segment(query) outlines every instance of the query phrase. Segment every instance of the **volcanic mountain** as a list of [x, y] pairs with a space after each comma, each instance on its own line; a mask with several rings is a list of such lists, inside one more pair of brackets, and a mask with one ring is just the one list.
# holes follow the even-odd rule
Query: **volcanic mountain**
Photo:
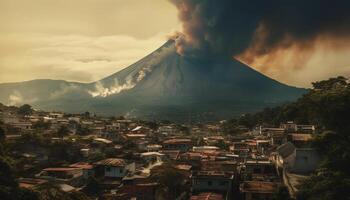
[[128, 67], [112, 75], [93, 83], [81, 83], [53, 80], [36, 80], [18, 83], [0, 84], [0, 102], [7, 104], [19, 104], [28, 103], [39, 109], [69, 112], [81, 112], [88, 111], [106, 115], [128, 115], [148, 119], [165, 119], [186, 121], [190, 118], [196, 120], [206, 120], [226, 118], [249, 112], [254, 112], [268, 106], [274, 106], [294, 100], [302, 95], [307, 90], [299, 88], [288, 86], [269, 78], [238, 61], [232, 59], [216, 58], [202, 59], [182, 56], [176, 53], [174, 40], [170, 40], [161, 47], [149, 55]]

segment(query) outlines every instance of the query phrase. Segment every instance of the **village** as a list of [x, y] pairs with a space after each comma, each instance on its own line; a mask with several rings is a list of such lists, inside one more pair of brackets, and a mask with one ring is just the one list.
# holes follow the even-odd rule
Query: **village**
[[101, 117], [87, 112], [82, 114], [71, 114], [56, 112], [47, 112], [21, 108], [1, 106], [0, 113], [1, 126], [5, 131], [7, 148], [11, 157], [18, 160], [17, 167], [20, 175], [17, 179], [20, 187], [35, 190], [45, 183], [55, 184], [64, 192], [81, 191], [92, 199], [150, 200], [157, 199], [222, 200], [240, 199], [244, 200], [263, 199], [273, 199], [282, 193], [293, 199], [298, 191], [298, 184], [316, 170], [321, 160], [321, 156], [310, 144], [317, 128], [310, 124], [297, 124], [292, 121], [286, 121], [277, 127], [257, 126], [252, 129], [242, 126], [238, 127], [240, 131], [236, 134], [228, 134], [223, 131], [224, 121], [200, 123], [182, 124], [165, 121], [144, 121], [119, 117]]

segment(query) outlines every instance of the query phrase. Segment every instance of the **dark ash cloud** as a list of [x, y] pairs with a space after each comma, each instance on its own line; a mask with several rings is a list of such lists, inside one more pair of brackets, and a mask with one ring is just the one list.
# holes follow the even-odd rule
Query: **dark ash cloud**
[[177, 48], [179, 53], [187, 56], [207, 55], [236, 56], [248, 50], [250, 51], [250, 56], [264, 55], [269, 53], [277, 48], [287, 48], [292, 45], [298, 44], [302, 48], [307, 48], [318, 36], [337, 37], [350, 37], [350, 0], [344, 0], [249, 0], [251, 1], [242, 0], [169, 0], [178, 8], [179, 16], [183, 26], [183, 36], [177, 40]]

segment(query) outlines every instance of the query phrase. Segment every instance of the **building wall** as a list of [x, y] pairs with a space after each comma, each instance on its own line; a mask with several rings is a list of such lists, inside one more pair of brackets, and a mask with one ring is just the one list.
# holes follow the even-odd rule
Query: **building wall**
[[311, 149], [309, 148], [305, 149], [301, 148], [302, 149], [295, 149], [294, 153], [286, 159], [288, 159], [288, 167], [290, 171], [295, 172], [302, 173], [306, 173], [314, 171], [318, 166], [321, 160], [320, 156], [315, 149]]
[[232, 181], [229, 179], [223, 179], [225, 178], [219, 179], [214, 179], [210, 178], [206, 179], [199, 179], [193, 178], [192, 183], [192, 189], [197, 192], [200, 191], [210, 190], [215, 191], [220, 191], [225, 192], [229, 190], [232, 186]]
[[126, 171], [125, 171], [124, 167], [116, 167], [106, 166], [104, 167], [105, 177], [112, 177], [121, 178], [125, 176], [126, 175]]

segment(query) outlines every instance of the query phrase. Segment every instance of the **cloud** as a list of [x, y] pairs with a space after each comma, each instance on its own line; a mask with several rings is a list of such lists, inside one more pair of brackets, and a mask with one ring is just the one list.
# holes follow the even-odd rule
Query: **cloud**
[[166, 39], [161, 32], [159, 35], [146, 39], [138, 39], [128, 36], [106, 36], [96, 37], [81, 35], [66, 35], [28, 34], [22, 34], [0, 35], [0, 82], [10, 82], [41, 78], [60, 79], [83, 82], [89, 82], [98, 80], [106, 76], [116, 72], [126, 67], [154, 50], [165, 42]]
[[16, 90], [15, 90], [12, 92], [13, 93], [9, 95], [8, 100], [8, 106], [19, 106], [23, 104], [24, 103], [32, 103], [38, 100], [37, 98], [24, 98], [20, 92]]
[[14, 91], [9, 97], [9, 105], [12, 106], [17, 106], [22, 104], [23, 102], [23, 98], [21, 94], [17, 91]]

